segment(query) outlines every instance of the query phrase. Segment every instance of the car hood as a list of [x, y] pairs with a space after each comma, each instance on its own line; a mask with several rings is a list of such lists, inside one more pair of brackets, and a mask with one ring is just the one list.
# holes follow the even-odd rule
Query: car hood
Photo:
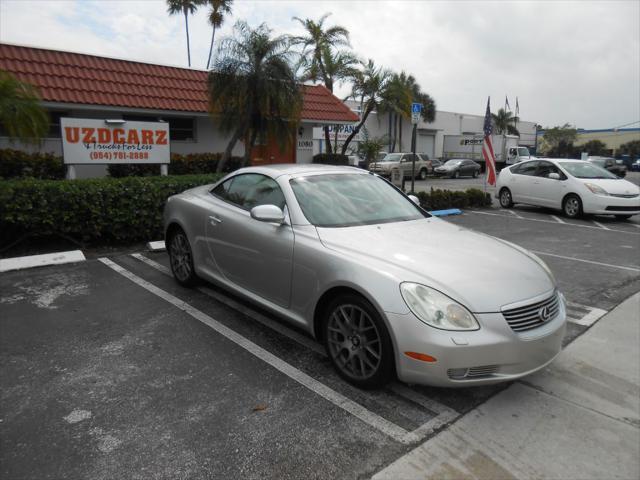
[[579, 179], [581, 182], [594, 184], [600, 186], [610, 194], [623, 195], [640, 194], [640, 188], [636, 185], [626, 180], [618, 179]]
[[552, 291], [555, 286], [551, 277], [532, 255], [514, 246], [490, 236], [465, 229], [436, 218], [376, 225], [339, 228], [317, 228], [319, 237], [326, 247], [360, 259], [364, 262], [376, 263], [387, 275], [392, 274], [399, 282], [410, 281], [421, 283], [441, 291], [476, 313], [496, 312], [503, 306]]

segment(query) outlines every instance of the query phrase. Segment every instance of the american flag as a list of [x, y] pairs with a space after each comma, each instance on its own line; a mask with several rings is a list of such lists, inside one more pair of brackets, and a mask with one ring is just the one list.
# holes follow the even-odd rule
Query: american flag
[[492, 143], [492, 138], [493, 129], [490, 108], [490, 96], [488, 99], [484, 125], [484, 138], [482, 151], [486, 166], [487, 174], [487, 180], [488, 184], [493, 186], [496, 183], [495, 156]]

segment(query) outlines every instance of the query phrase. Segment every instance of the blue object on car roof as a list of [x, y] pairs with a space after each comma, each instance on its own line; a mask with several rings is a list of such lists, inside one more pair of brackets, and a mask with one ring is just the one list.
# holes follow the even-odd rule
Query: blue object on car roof
[[431, 211], [429, 212], [431, 215], [440, 217], [441, 216], [455, 215], [459, 215], [463, 212], [459, 209], [445, 209], [447, 210], [443, 210]]

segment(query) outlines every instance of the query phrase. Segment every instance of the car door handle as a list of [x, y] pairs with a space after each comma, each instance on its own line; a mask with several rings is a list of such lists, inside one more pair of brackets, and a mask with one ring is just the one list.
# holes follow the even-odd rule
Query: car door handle
[[222, 220], [220, 218], [210, 215], [209, 218], [210, 224], [214, 226], [218, 225], [218, 224], [222, 223]]

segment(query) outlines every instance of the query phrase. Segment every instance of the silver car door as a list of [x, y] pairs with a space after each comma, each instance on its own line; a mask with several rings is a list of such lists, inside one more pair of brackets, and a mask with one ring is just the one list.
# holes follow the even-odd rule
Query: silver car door
[[293, 231], [288, 221], [282, 224], [264, 222], [253, 219], [250, 214], [251, 208], [260, 205], [273, 204], [286, 211], [285, 199], [278, 184], [272, 178], [259, 174], [242, 174], [231, 178], [228, 185], [220, 185], [210, 193], [220, 200], [214, 203], [206, 221], [207, 242], [210, 254], [223, 275], [231, 282], [281, 306], [288, 307], [290, 301], [291, 281], [294, 241]]

